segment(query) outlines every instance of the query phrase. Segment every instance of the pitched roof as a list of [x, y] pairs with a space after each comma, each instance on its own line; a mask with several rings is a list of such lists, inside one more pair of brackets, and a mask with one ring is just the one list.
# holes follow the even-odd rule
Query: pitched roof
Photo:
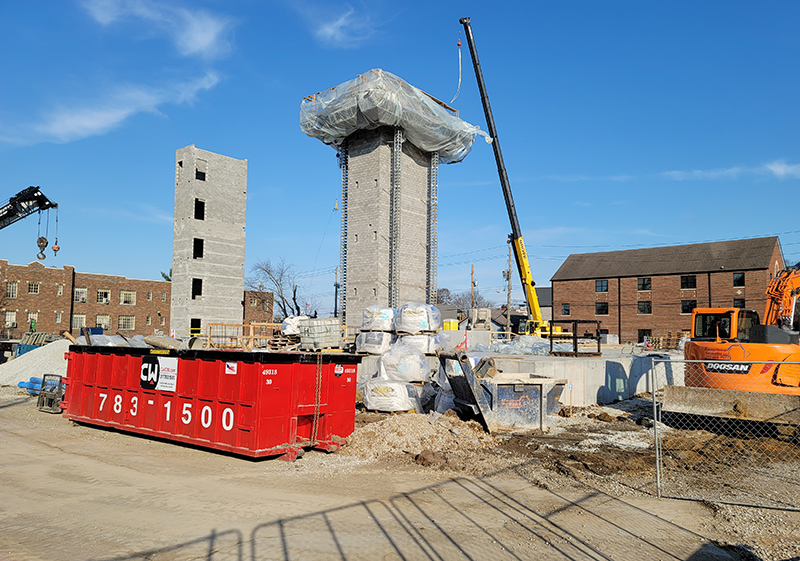
[[605, 252], [578, 254], [570, 255], [552, 277], [551, 281], [624, 277], [652, 275], [712, 272], [722, 270], [738, 271], [768, 269], [775, 246], [779, 243], [777, 236], [705, 243]]

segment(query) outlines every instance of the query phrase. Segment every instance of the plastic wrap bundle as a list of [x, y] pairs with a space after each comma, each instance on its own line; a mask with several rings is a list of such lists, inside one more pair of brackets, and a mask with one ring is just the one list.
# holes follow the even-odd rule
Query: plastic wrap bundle
[[[90, 335], [92, 346], [126, 347], [143, 348], [153, 348], [144, 341], [144, 335], [136, 335], [132, 337], [124, 337], [117, 335], [110, 336], [108, 335]], [[85, 336], [81, 336], [75, 339], [75, 345], [87, 345]]]
[[389, 350], [382, 354], [378, 360], [378, 376], [388, 380], [406, 382], [422, 382], [430, 380], [430, 368], [428, 360], [421, 351], [400, 342], [392, 345]]
[[299, 326], [301, 321], [308, 319], [310, 316], [302, 315], [300, 316], [290, 316], [285, 319], [284, 320], [281, 325], [281, 333], [284, 335], [299, 335], [300, 333]]
[[[487, 351], [495, 353], [513, 355], [548, 355], [550, 351], [550, 340], [538, 337], [524, 335], [511, 342], [499, 342], [489, 345], [479, 344], [474, 347], [478, 351]], [[572, 352], [572, 343], [554, 343], [553, 350], [560, 352]]]
[[383, 126], [396, 126], [402, 128], [408, 141], [426, 152], [438, 152], [441, 163], [452, 163], [460, 161], [470, 152], [476, 135], [480, 134], [490, 142], [488, 135], [475, 126], [452, 114], [426, 94], [398, 77], [380, 69], [373, 69], [335, 87], [307, 98], [302, 102], [300, 114], [300, 127], [304, 133], [334, 147], [339, 146], [343, 140], [356, 131], [373, 129]]
[[396, 313], [393, 308], [383, 307], [376, 305], [371, 305], [363, 310], [363, 317], [361, 331], [391, 331], [393, 328], [393, 321]]
[[409, 411], [413, 410], [421, 412], [422, 408], [417, 387], [409, 383], [390, 380], [377, 376], [367, 381], [362, 388], [364, 399], [364, 405], [367, 409], [379, 411]]
[[400, 333], [416, 334], [424, 332], [431, 332], [438, 331], [442, 325], [441, 314], [438, 308], [429, 304], [414, 302], [410, 302], [402, 305], [398, 308], [394, 321], [394, 330]]
[[356, 351], [366, 353], [379, 355], [389, 350], [391, 344], [393, 340], [394, 336], [390, 333], [378, 331], [372, 332], [363, 332], [357, 335], [356, 340]]
[[429, 355], [434, 355], [436, 351], [445, 348], [449, 337], [443, 333], [437, 333], [434, 334], [403, 335], [399, 337], [399, 341], [405, 344], [418, 349], [424, 354]]

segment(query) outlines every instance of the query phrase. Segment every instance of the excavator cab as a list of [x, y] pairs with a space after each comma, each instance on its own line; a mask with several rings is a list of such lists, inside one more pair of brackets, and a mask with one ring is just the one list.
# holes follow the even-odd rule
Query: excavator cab
[[732, 341], [749, 342], [751, 329], [754, 325], [759, 325], [759, 317], [757, 311], [737, 308], [708, 308], [704, 309], [694, 309], [693, 314], [691, 341]]

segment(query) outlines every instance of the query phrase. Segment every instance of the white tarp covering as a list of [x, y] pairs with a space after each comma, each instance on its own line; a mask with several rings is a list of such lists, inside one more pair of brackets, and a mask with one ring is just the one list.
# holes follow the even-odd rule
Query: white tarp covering
[[462, 160], [470, 151], [476, 135], [480, 134], [490, 141], [489, 137], [476, 126], [472, 125], [452, 114], [426, 94], [394, 75], [379, 69], [373, 69], [335, 87], [305, 99], [301, 104], [300, 127], [304, 133], [336, 148], [350, 135], [359, 130], [374, 129], [383, 126], [397, 126], [403, 129], [406, 139], [417, 147], [427, 152], [438, 152], [440, 163], [454, 163]]
[[396, 311], [392, 308], [388, 307], [382, 307], [378, 305], [370, 305], [365, 308], [362, 313], [362, 320], [361, 331], [391, 331]]
[[424, 332], [434, 332], [439, 330], [442, 325], [441, 312], [434, 306], [429, 304], [416, 302], [403, 303], [398, 309], [394, 321], [394, 330], [399, 333], [416, 334]]

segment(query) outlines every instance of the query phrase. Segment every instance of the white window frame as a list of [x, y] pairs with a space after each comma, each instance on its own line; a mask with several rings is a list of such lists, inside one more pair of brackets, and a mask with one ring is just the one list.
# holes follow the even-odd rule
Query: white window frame
[[105, 304], [110, 303], [111, 291], [110, 289], [97, 289], [96, 294], [96, 302], [100, 304]]
[[109, 314], [96, 314], [95, 324], [97, 327], [101, 327], [105, 330], [110, 330], [110, 319], [111, 319]]
[[88, 290], [86, 287], [75, 287], [74, 292], [73, 301], [77, 303], [78, 302], [85, 303], [87, 302]]
[[16, 310], [6, 310], [5, 313], [4, 324], [5, 328], [11, 328], [16, 326], [16, 314], [17, 314]]
[[120, 290], [120, 305], [125, 305], [136, 306], [136, 291], [128, 290]]
[[6, 298], [12, 299], [16, 299], [18, 294], [18, 281], [11, 281], [6, 283]]
[[118, 318], [118, 329], [121, 331], [131, 331], [135, 330], [135, 316], [130, 316], [120, 315]]
[[80, 329], [86, 326], [86, 318], [85, 314], [73, 314], [71, 324], [71, 328], [74, 332], [76, 330], [80, 333]]
[[28, 294], [32, 294], [37, 295], [40, 293], [40, 284], [36, 282], [28, 282]]

